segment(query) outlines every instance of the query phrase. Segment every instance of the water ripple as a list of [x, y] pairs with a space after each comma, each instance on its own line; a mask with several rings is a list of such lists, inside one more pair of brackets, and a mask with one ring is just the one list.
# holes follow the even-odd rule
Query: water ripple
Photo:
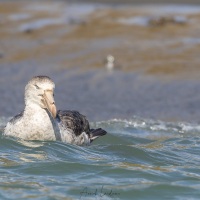
[[[188, 199], [185, 197], [190, 196], [194, 199], [198, 199], [200, 192], [200, 186], [199, 182], [200, 178], [200, 160], [199, 156], [200, 148], [199, 124], [177, 123], [169, 123], [158, 121], [142, 119], [136, 117], [128, 120], [118, 120], [116, 119], [103, 122], [93, 123], [93, 127], [100, 126], [104, 128], [108, 131], [108, 135], [97, 140], [90, 146], [76, 146], [60, 142], [44, 141], [24, 141], [19, 139], [0, 137], [0, 143], [1, 147], [0, 152], [0, 198], [5, 199], [87, 199], [130, 199], [133, 197], [136, 199], [158, 199], [162, 195], [162, 199]], [[6, 124], [0, 120], [2, 126]]]

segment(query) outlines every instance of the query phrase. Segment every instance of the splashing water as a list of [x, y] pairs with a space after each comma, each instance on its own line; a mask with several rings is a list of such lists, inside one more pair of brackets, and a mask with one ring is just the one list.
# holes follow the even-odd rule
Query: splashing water
[[[11, 139], [1, 136], [0, 145], [0, 199], [9, 199], [161, 199], [181, 199], [199, 199], [200, 193], [200, 159], [199, 155], [200, 149], [200, 126], [186, 123], [169, 123], [151, 120], [146, 120], [136, 117], [129, 120], [117, 120], [117, 119], [101, 122], [93, 123], [92, 127], [102, 127], [108, 131], [107, 135], [95, 141], [91, 146], [85, 147], [76, 146], [59, 142], [24, 141], [19, 139]], [[1, 128], [6, 122], [6, 118], [1, 118], [0, 122]]]

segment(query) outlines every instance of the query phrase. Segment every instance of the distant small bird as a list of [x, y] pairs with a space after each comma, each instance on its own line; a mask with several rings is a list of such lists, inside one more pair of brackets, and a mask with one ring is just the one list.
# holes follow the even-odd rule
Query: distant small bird
[[76, 111], [57, 111], [54, 99], [54, 92], [55, 84], [49, 77], [45, 76], [36, 76], [31, 79], [28, 83], [25, 88], [25, 107], [23, 112], [17, 115], [10, 120], [5, 127], [3, 135], [7, 136], [11, 136], [21, 138], [25, 140], [57, 140], [69, 143], [78, 145], [89, 144], [94, 140], [99, 137], [104, 135], [108, 132], [100, 128], [96, 129], [90, 129], [89, 123], [85, 116]]
[[112, 71], [114, 69], [115, 65], [114, 60], [115, 62], [115, 60], [114, 56], [110, 55], [107, 55], [106, 60], [106, 67], [108, 71]]

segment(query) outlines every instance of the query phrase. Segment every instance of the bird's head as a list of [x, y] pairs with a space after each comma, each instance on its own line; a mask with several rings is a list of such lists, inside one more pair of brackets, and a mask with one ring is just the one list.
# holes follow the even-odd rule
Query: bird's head
[[28, 83], [25, 88], [25, 105], [27, 106], [31, 106], [31, 105], [40, 107], [43, 109], [47, 109], [54, 119], [56, 116], [57, 112], [55, 103], [54, 98], [54, 91], [55, 85], [54, 83], [49, 77], [45, 76], [35, 76], [37, 77], [33, 77]]

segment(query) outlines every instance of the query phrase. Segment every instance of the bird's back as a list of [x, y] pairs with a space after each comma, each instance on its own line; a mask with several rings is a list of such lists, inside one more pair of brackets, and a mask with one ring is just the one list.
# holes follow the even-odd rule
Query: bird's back
[[78, 112], [79, 111], [73, 111], [67, 110], [63, 111], [59, 110], [57, 113], [57, 118], [56, 118], [58, 122], [60, 127], [61, 137], [63, 142], [67, 142], [76, 144], [80, 145], [84, 144], [88, 144], [92, 142], [95, 139], [106, 134], [107, 132], [104, 130], [100, 128], [98, 129], [90, 129], [90, 126], [88, 121], [86, 117]]
[[57, 118], [60, 122], [61, 120], [62, 125], [67, 128], [72, 130], [75, 135], [78, 136], [84, 132], [88, 134], [89, 134], [90, 128], [89, 123], [85, 116], [81, 114], [77, 111], [64, 110], [64, 111], [59, 110], [57, 113]]

